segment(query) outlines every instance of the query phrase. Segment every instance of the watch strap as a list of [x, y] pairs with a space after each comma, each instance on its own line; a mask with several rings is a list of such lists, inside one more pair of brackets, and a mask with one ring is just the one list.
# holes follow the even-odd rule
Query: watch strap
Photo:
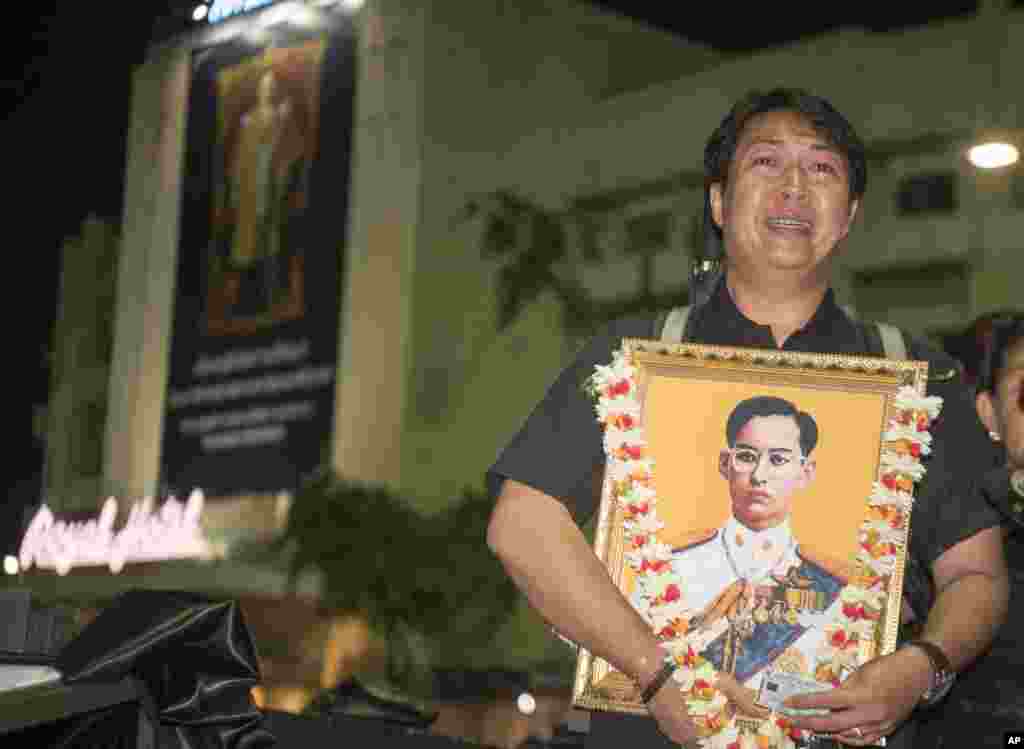
[[956, 674], [949, 659], [939, 646], [929, 641], [921, 639], [916, 639], [907, 643], [908, 646], [915, 646], [922, 650], [930, 660], [933, 670], [931, 684], [921, 697], [922, 704], [931, 705], [937, 702], [948, 693], [955, 678]]
[[677, 669], [678, 667], [674, 660], [666, 659], [661, 668], [648, 684], [643, 690], [641, 696], [641, 700], [644, 704], [648, 704]]

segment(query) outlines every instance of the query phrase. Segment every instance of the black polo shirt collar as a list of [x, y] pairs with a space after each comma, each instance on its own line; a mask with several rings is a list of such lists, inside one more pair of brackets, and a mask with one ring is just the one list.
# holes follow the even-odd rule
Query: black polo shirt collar
[[[778, 348], [769, 326], [759, 324], [744, 316], [734, 303], [723, 278], [707, 303], [696, 312], [691, 340], [708, 344], [762, 348]], [[865, 342], [858, 327], [836, 302], [834, 292], [830, 287], [815, 313], [805, 326], [793, 334], [785, 341], [782, 350], [800, 352], [823, 352], [850, 354], [865, 353]]]

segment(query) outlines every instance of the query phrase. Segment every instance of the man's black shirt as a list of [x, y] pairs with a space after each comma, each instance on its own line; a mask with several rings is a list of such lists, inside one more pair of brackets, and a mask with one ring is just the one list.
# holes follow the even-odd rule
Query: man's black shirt
[[[604, 464], [603, 442], [592, 399], [582, 389], [597, 364], [608, 364], [623, 338], [657, 339], [654, 318], [629, 318], [613, 322], [591, 340], [554, 383], [488, 472], [487, 481], [492, 496], [496, 496], [505, 477], [524, 483], [565, 503], [578, 523], [583, 524], [597, 509], [600, 494], [594, 491], [593, 472]], [[943, 398], [941, 414], [932, 427], [932, 454], [923, 460], [927, 473], [916, 490], [910, 537], [910, 553], [925, 570], [947, 549], [986, 528], [1000, 524], [1000, 515], [981, 497], [982, 476], [993, 466], [998, 457], [976, 414], [970, 391], [962, 384], [955, 360], [908, 336], [908, 357], [929, 362], [928, 394]], [[865, 326], [855, 322], [837, 305], [830, 289], [812, 319], [784, 342], [783, 351], [851, 355], [875, 355]], [[760, 348], [777, 348], [770, 327], [754, 323], [740, 313], [722, 282], [708, 304], [693, 311], [692, 340], [699, 343]]]

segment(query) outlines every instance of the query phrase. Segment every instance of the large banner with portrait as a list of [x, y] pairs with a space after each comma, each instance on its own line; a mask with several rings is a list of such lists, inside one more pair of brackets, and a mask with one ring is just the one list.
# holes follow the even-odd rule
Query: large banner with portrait
[[320, 463], [330, 441], [333, 418], [339, 311], [346, 236], [355, 89], [355, 38], [349, 19], [323, 13], [314, 27], [276, 26], [195, 52], [188, 113], [178, 269], [161, 461], [161, 483], [164, 490], [184, 492], [198, 486], [215, 495], [291, 490]]

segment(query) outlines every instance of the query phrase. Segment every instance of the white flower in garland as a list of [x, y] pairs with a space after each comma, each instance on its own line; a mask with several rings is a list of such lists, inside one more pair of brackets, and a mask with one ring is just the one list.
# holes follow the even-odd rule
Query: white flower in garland
[[599, 422], [607, 424], [614, 424], [629, 428], [640, 423], [641, 409], [640, 403], [635, 399], [617, 398], [606, 400], [599, 400], [595, 407]]
[[624, 522], [624, 527], [629, 531], [633, 533], [654, 534], [661, 530], [665, 527], [665, 523], [661, 521], [652, 513], [648, 513], [635, 520], [628, 520]]
[[666, 544], [647, 538], [642, 546], [625, 554], [626, 560], [633, 568], [638, 570], [642, 568], [652, 576], [660, 574], [670, 574], [668, 567], [672, 553], [671, 547]]
[[677, 684], [679, 689], [685, 693], [693, 689], [696, 679], [696, 674], [695, 670], [688, 668], [679, 668], [671, 674], [673, 679]]
[[612, 460], [609, 467], [612, 479], [616, 481], [624, 481], [631, 478], [642, 477], [649, 477], [652, 473], [654, 462], [649, 458], [638, 460]]
[[633, 448], [632, 452], [637, 457], [643, 453], [643, 449], [647, 444], [642, 430], [636, 428], [625, 430], [614, 428], [605, 429], [604, 440], [604, 447], [606, 454], [617, 455], [621, 451]]
[[896, 489], [889, 489], [878, 481], [873, 484], [872, 492], [869, 498], [869, 504], [876, 506], [880, 506], [893, 505], [905, 511], [910, 509], [913, 504], [913, 495], [908, 492]]
[[915, 424], [906, 424], [895, 422], [890, 424], [883, 436], [885, 440], [894, 442], [904, 440], [913, 446], [916, 445], [920, 455], [930, 455], [932, 438], [929, 432], [921, 432]]
[[925, 473], [925, 469], [918, 459], [912, 456], [900, 454], [890, 451], [884, 451], [881, 456], [881, 462], [886, 471], [902, 474], [907, 476], [915, 482], [920, 481], [923, 477]]
[[935, 396], [922, 396], [911, 386], [901, 386], [897, 391], [894, 400], [895, 407], [902, 411], [921, 411], [926, 413], [931, 420], [936, 419], [941, 410], [942, 398]]
[[735, 743], [739, 741], [740, 736], [738, 727], [734, 725], [730, 725], [712, 737], [708, 744], [711, 749], [730, 749]]
[[875, 521], [871, 522], [865, 522], [861, 527], [859, 535], [861, 542], [867, 538], [876, 538], [877, 542], [884, 543], [901, 544], [903, 537], [903, 530], [900, 528], [894, 528], [890, 523], [882, 521]]
[[894, 555], [890, 554], [875, 556], [863, 550], [857, 554], [857, 559], [875, 575], [880, 576], [888, 576], [894, 571], [896, 563], [896, 559]]
[[678, 599], [682, 594], [677, 577], [668, 570], [660, 574], [646, 574], [638, 583], [640, 589], [647, 598], [652, 600], [657, 599], [665, 600], [670, 602]]
[[649, 609], [650, 615], [649, 621], [655, 631], [660, 631], [676, 622], [679, 619], [692, 617], [696, 612], [687, 606], [683, 600], [680, 599], [673, 602], [660, 605]]
[[852, 585], [848, 585], [841, 591], [840, 598], [843, 603], [856, 606], [861, 604], [875, 608], [880, 608], [884, 602], [886, 594], [885, 591], [876, 589], [868, 589], [860, 586]]
[[654, 503], [656, 499], [656, 493], [651, 487], [640, 484], [632, 484], [627, 490], [620, 495], [619, 501], [623, 506], [627, 506], [631, 504], [636, 506], [649, 505]]

